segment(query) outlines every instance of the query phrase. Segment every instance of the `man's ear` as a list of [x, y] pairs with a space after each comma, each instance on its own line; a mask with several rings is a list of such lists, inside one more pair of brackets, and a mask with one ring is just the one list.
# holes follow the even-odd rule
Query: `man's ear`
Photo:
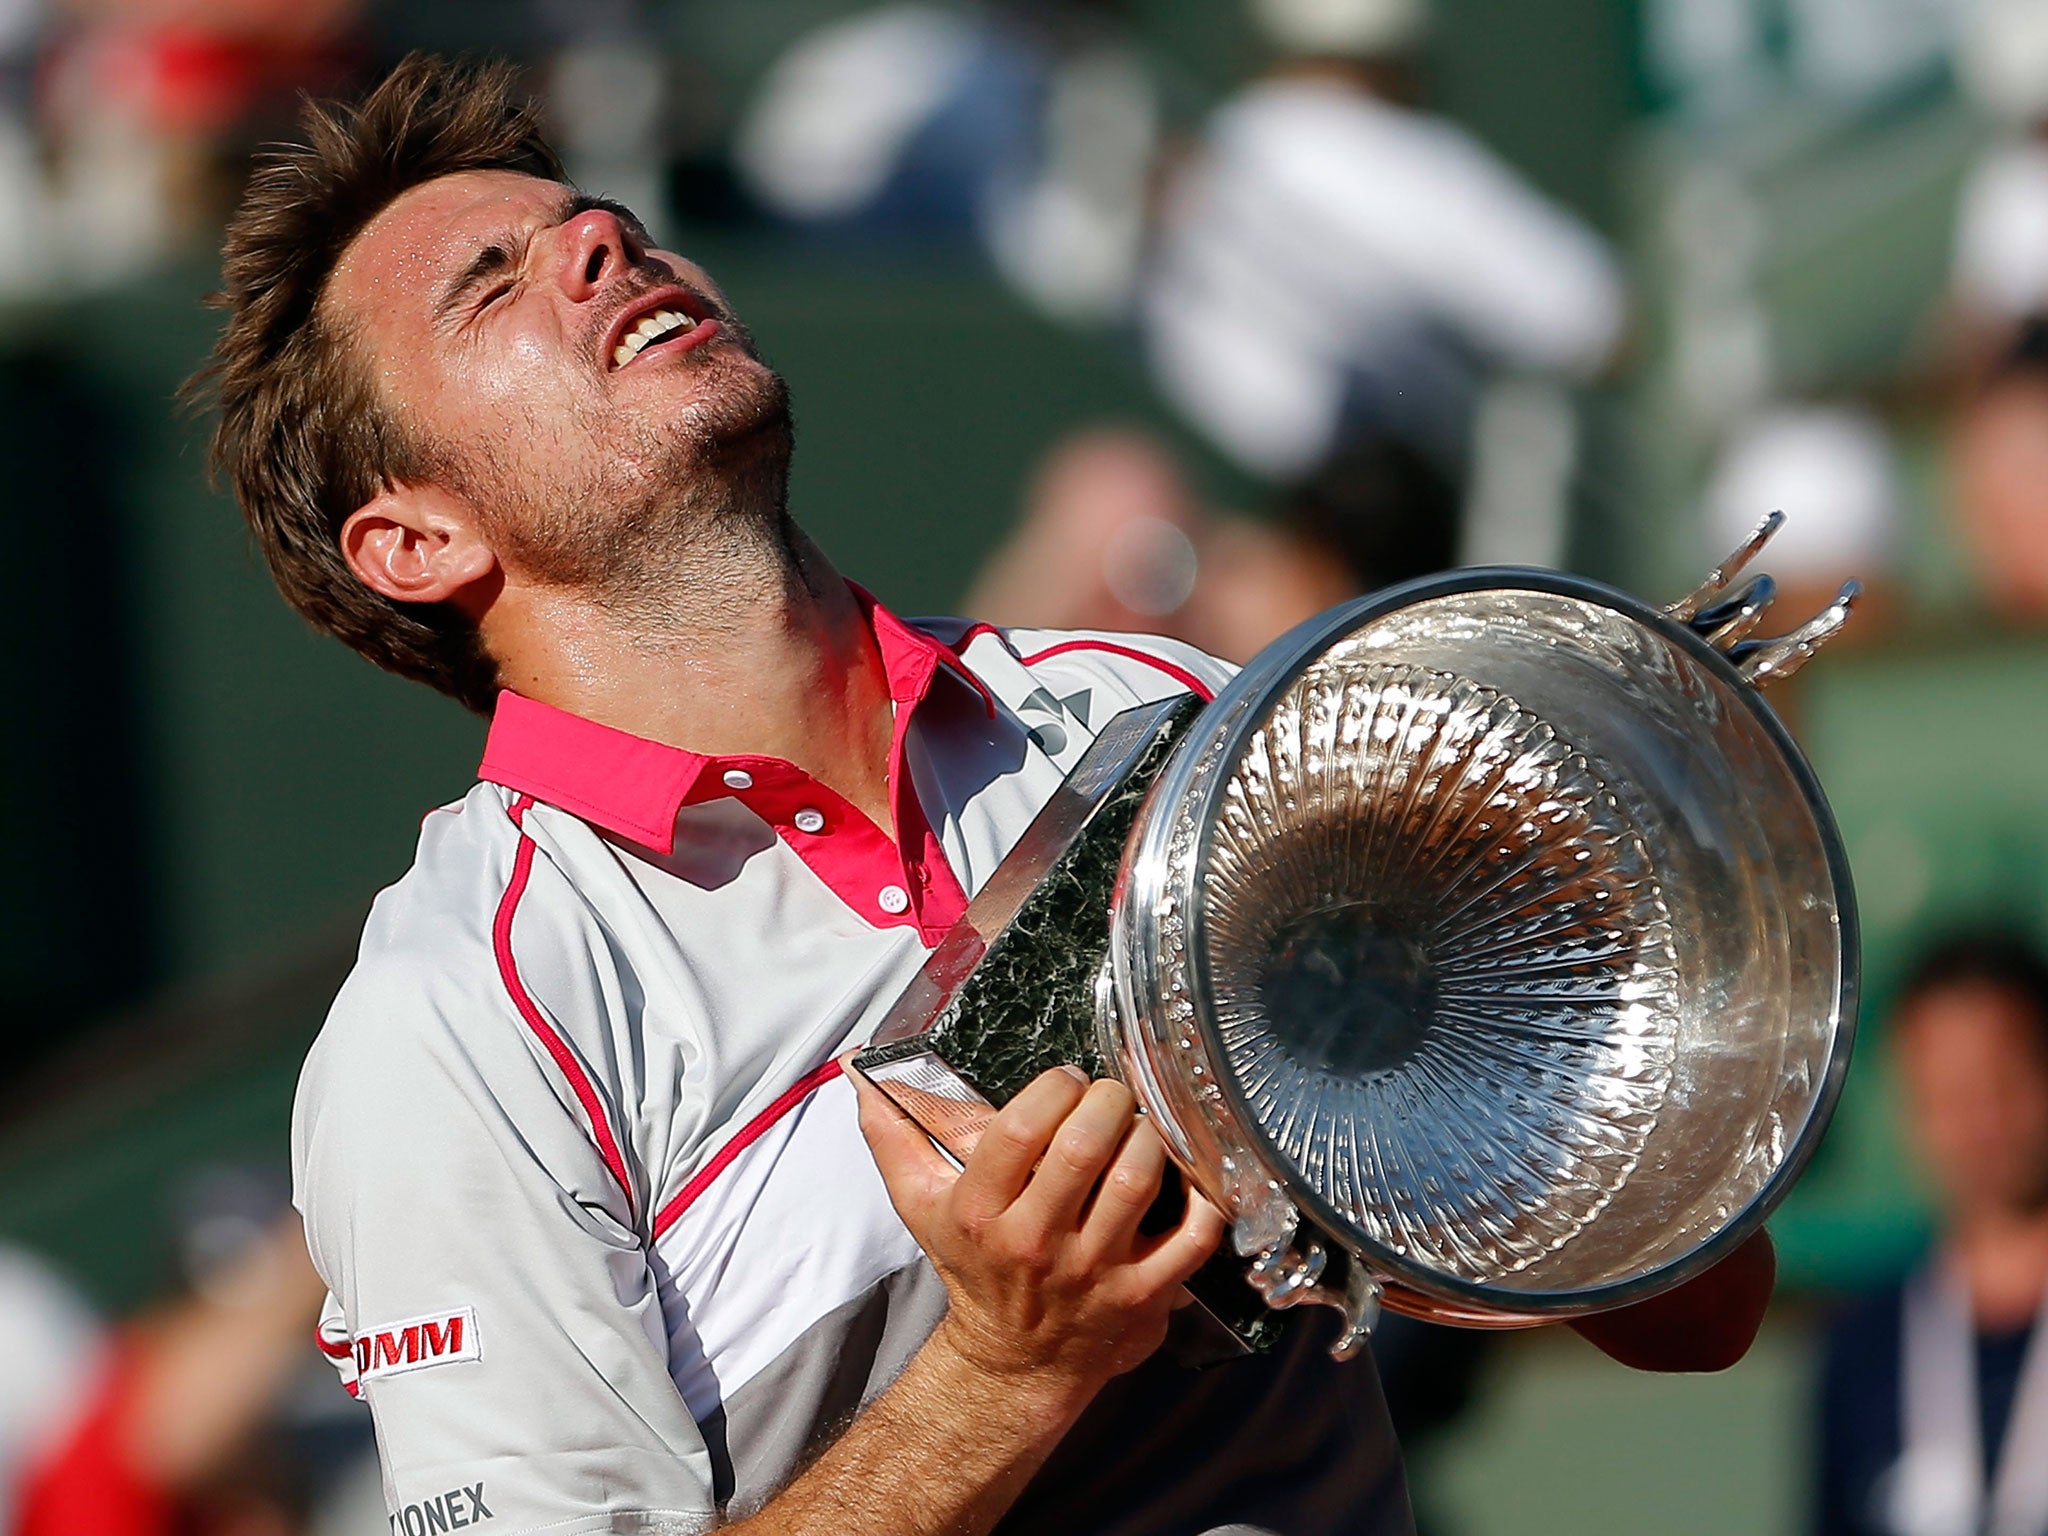
[[473, 511], [464, 500], [430, 485], [392, 485], [385, 488], [346, 519], [340, 531], [340, 547], [351, 569], [370, 589], [394, 601], [426, 604], [461, 600], [479, 593], [497, 569], [497, 558], [480, 533]]

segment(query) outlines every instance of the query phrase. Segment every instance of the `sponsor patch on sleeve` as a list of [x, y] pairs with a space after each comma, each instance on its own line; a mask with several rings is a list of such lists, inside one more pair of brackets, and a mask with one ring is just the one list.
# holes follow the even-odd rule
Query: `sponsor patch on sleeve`
[[362, 1330], [353, 1340], [357, 1380], [363, 1382], [443, 1364], [481, 1359], [480, 1342], [474, 1308], [465, 1307]]

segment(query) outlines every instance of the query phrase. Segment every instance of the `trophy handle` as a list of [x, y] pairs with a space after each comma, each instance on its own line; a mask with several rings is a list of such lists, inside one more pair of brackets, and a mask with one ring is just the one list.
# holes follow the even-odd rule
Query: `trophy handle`
[[1758, 688], [1793, 675], [1817, 654], [1818, 650], [1845, 626], [1852, 606], [1863, 590], [1859, 581], [1847, 581], [1832, 604], [1811, 620], [1779, 639], [1761, 642], [1751, 641], [1732, 647], [1728, 653], [1745, 681]]
[[1732, 661], [1743, 681], [1758, 689], [1793, 675], [1845, 626], [1852, 607], [1863, 590], [1859, 581], [1847, 581], [1833, 602], [1819, 614], [1782, 636], [1761, 641], [1749, 638], [1763, 620], [1776, 594], [1776, 585], [1768, 575], [1757, 576], [1733, 592], [1732, 583], [1785, 523], [1783, 511], [1770, 512], [1738, 547], [1712, 569], [1704, 581], [1689, 594], [1664, 610], [1667, 617], [1687, 627]]
[[1331, 1251], [1319, 1237], [1294, 1234], [1255, 1254], [1246, 1274], [1249, 1283], [1271, 1309], [1282, 1310], [1309, 1303], [1334, 1307], [1344, 1317], [1344, 1328], [1327, 1352], [1338, 1361], [1351, 1359], [1364, 1349], [1380, 1316], [1383, 1282], [1355, 1257], [1340, 1266], [1341, 1285], [1334, 1284], [1328, 1272]]
[[1719, 599], [1736, 576], [1740, 574], [1783, 525], [1786, 519], [1783, 511], [1772, 511], [1765, 516], [1740, 546], [1712, 569], [1703, 582], [1688, 595], [1665, 609], [1667, 616], [1680, 623], [1691, 625], [1697, 615]]

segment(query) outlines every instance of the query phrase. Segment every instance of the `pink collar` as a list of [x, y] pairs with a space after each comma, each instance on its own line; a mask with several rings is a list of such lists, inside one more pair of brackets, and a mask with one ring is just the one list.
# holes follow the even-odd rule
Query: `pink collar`
[[[713, 757], [662, 744], [566, 712], [508, 690], [499, 695], [478, 774], [482, 779], [531, 796], [665, 855], [673, 850], [675, 817], [683, 805], [729, 793], [731, 783], [770, 768], [786, 775], [795, 772], [783, 760], [759, 756]], [[849, 583], [875, 638], [897, 714], [898, 751], [911, 712], [926, 699], [932, 679], [942, 667], [975, 689], [992, 715], [995, 701], [986, 687], [949, 647], [896, 617], [859, 586]]]

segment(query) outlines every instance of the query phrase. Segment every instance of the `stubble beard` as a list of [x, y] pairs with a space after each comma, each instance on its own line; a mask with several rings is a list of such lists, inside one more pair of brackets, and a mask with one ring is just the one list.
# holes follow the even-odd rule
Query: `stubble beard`
[[[488, 443], [462, 453], [441, 470], [481, 512], [485, 533], [508, 572], [538, 584], [571, 592], [632, 626], [649, 632], [717, 627], [722, 616], [785, 584], [799, 567], [798, 534], [788, 514], [787, 484], [794, 435], [786, 387], [779, 375], [743, 355], [714, 363], [728, 377], [671, 424], [609, 439], [615, 449], [581, 476], [519, 475]], [[564, 444], [603, 441], [606, 432], [580, 407], [555, 432]]]

